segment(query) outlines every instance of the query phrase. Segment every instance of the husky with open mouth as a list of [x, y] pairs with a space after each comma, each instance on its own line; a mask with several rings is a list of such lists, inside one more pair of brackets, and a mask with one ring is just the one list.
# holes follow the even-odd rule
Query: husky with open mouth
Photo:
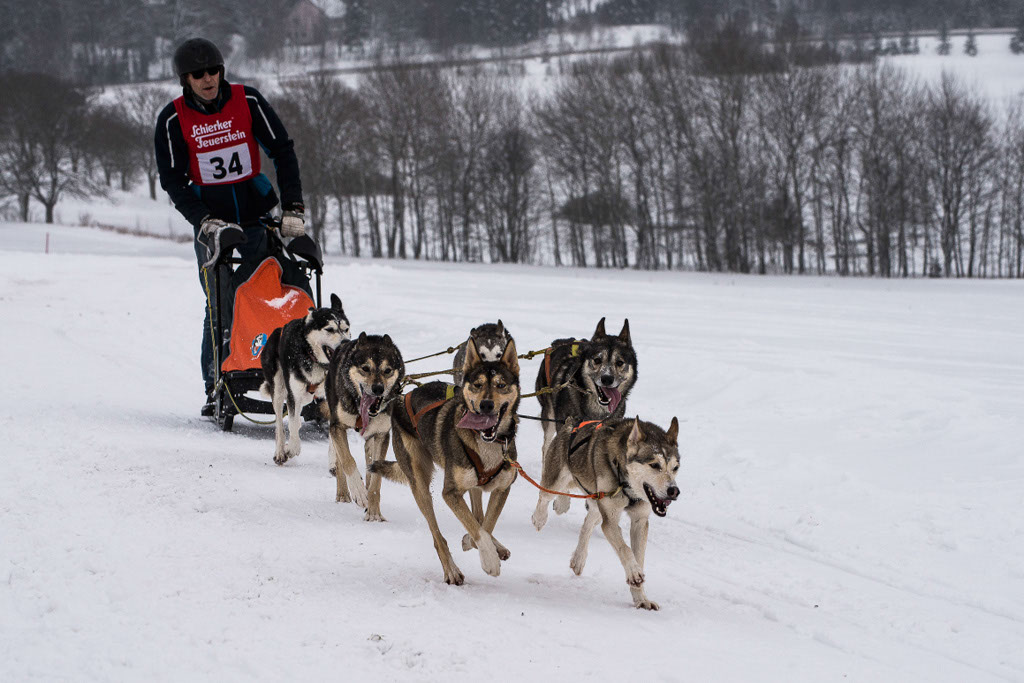
[[[547, 451], [559, 425], [563, 424], [568, 417], [578, 421], [616, 419], [624, 417], [626, 407], [626, 400], [637, 379], [637, 357], [631, 341], [628, 318], [617, 336], [607, 335], [605, 328], [605, 318], [601, 318], [590, 340], [569, 338], [554, 340], [541, 365], [536, 382], [537, 392], [548, 387], [561, 388], [552, 393], [538, 395], [544, 432], [543, 452]], [[554, 500], [554, 510], [561, 515], [569, 509], [569, 499], [564, 497]]]
[[[427, 384], [405, 395], [405, 408], [396, 410], [393, 419], [394, 448], [397, 462], [377, 462], [370, 468], [387, 478], [410, 486], [417, 504], [427, 521], [447, 584], [462, 585], [464, 578], [439, 530], [430, 489], [435, 466], [444, 469], [442, 497], [466, 529], [468, 538], [463, 541], [463, 549], [478, 548], [482, 569], [491, 576], [500, 575], [500, 562], [509, 558], [510, 552], [492, 534], [517, 472], [508, 463], [516, 459], [515, 440], [520, 392], [518, 360], [514, 341], [508, 343], [499, 361], [483, 361], [474, 342], [471, 338], [466, 347], [462, 389], [457, 389], [438, 382]], [[485, 515], [482, 521], [475, 516], [464, 499], [464, 494], [474, 488], [490, 494]]]
[[[384, 459], [390, 441], [391, 419], [395, 401], [399, 399], [405, 370], [401, 353], [388, 335], [367, 335], [364, 331], [357, 339], [343, 343], [332, 358], [327, 379], [325, 412], [330, 424], [330, 438], [329, 459], [336, 478], [338, 502], [354, 502], [364, 508], [366, 521], [385, 521], [380, 512], [380, 477], [371, 470], [371, 463]], [[348, 444], [347, 432], [352, 428], [365, 438], [366, 484], [361, 478]]]
[[[601, 496], [587, 501], [587, 513], [570, 566], [577, 575], [581, 574], [587, 559], [590, 538], [598, 523], [622, 563], [635, 606], [642, 609], [658, 610], [658, 604], [648, 599], [644, 589], [644, 564], [650, 514], [666, 517], [669, 505], [680, 496], [675, 477], [680, 465], [678, 446], [678, 420], [674, 416], [667, 431], [652, 423], [634, 419], [576, 422], [569, 418], [545, 451], [541, 481], [543, 488], [564, 492], [578, 490], [587, 495]], [[546, 524], [548, 503], [555, 495], [541, 490], [532, 520], [538, 531]], [[626, 545], [618, 524], [623, 510], [630, 516], [630, 545]]]
[[[330, 307], [310, 308], [306, 316], [291, 321], [271, 333], [260, 355], [264, 379], [260, 392], [271, 399], [274, 410], [276, 429], [275, 463], [282, 465], [289, 459], [299, 455], [301, 446], [299, 435], [302, 409], [316, 398], [325, 398], [325, 382], [331, 357], [342, 342], [350, 338], [350, 323], [344, 312], [340, 298], [332, 293]], [[289, 439], [285, 441], [283, 416], [287, 405]]]

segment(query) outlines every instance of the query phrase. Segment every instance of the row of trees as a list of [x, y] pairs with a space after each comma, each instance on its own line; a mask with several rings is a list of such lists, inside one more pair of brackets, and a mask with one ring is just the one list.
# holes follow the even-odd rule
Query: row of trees
[[14, 73], [0, 75], [0, 90], [8, 94], [0, 103], [0, 199], [15, 203], [14, 214], [23, 221], [29, 220], [31, 202], [36, 201], [44, 208], [46, 222], [53, 222], [55, 205], [65, 196], [99, 197], [115, 186], [128, 191], [142, 176], [147, 180], [150, 197], [157, 200], [157, 177], [153, 145], [153, 128], [158, 112], [171, 99], [170, 90], [157, 87], [127, 89], [115, 103], [106, 104], [91, 97], [89, 92], [60, 79], [43, 74]]
[[281, 106], [299, 148], [312, 223], [319, 239], [348, 254], [465, 261], [549, 262], [585, 266], [880, 275], [1023, 276], [1024, 272], [1024, 131], [1018, 111], [998, 112], [951, 76], [925, 88], [890, 66], [789, 68], [759, 73], [738, 69], [709, 69], [678, 51], [665, 50], [656, 54], [580, 65], [546, 97], [526, 97], [515, 84], [480, 71], [461, 74], [428, 69], [384, 69], [367, 76], [356, 91], [319, 75], [288, 85]]
[[[926, 88], [892, 66], [776, 68], [753, 70], [731, 58], [708, 68], [713, 48], [702, 58], [668, 49], [617, 60], [577, 63], [548, 94], [524, 95], [521, 81], [486, 72], [390, 67], [366, 75], [356, 90], [322, 74], [293, 81], [271, 98], [297, 144], [311, 229], [328, 250], [358, 256], [745, 272], [827, 273], [881, 275], [1024, 276], [1024, 118], [1020, 110], [1000, 111], [948, 75]], [[49, 222], [61, 196], [101, 194], [112, 186], [132, 187], [145, 177], [156, 198], [152, 121], [172, 94], [150, 87], [124, 89], [113, 108], [56, 79], [34, 75], [2, 77], [0, 88], [17, 95], [0, 104], [0, 199], [25, 220], [32, 202], [42, 204]]]

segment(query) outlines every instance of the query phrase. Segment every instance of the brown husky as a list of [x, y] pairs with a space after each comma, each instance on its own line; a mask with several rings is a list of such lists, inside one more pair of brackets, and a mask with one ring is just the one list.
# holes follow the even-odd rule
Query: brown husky
[[[678, 421], [674, 416], [667, 432], [654, 424], [635, 419], [588, 421], [576, 426], [570, 417], [545, 451], [541, 483], [545, 488], [562, 491], [580, 489], [587, 494], [603, 496], [587, 501], [587, 513], [570, 566], [578, 576], [586, 563], [590, 538], [599, 521], [606, 538], [616, 552], [624, 568], [635, 607], [657, 611], [660, 606], [647, 598], [644, 589], [644, 560], [651, 512], [661, 517], [666, 516], [668, 505], [680, 495], [674, 478], [679, 468]], [[554, 495], [541, 491], [532, 520], [535, 527], [541, 531], [547, 520], [547, 505]], [[630, 516], [630, 546], [626, 545], [619, 527], [619, 521], [623, 510]]]
[[[508, 559], [511, 553], [492, 534], [516, 474], [507, 461], [516, 459], [515, 438], [520, 390], [518, 361], [514, 342], [510, 341], [499, 361], [483, 361], [474, 342], [469, 340], [463, 371], [463, 389], [446, 392], [446, 385], [438, 382], [427, 384], [405, 395], [405, 409], [397, 407], [392, 418], [392, 433], [397, 462], [376, 462], [370, 469], [393, 481], [409, 484], [417, 504], [428, 523], [447, 583], [461, 585], [464, 580], [438, 527], [430, 487], [435, 465], [444, 469], [442, 497], [466, 529], [468, 537], [462, 545], [478, 548], [482, 569], [492, 577], [500, 574], [500, 561]], [[486, 513], [481, 521], [466, 504], [463, 494], [477, 488], [490, 493]]]
[[[384, 459], [390, 438], [391, 418], [394, 405], [401, 396], [404, 366], [401, 354], [389, 336], [368, 335], [364, 332], [355, 340], [343, 342], [331, 359], [327, 378], [326, 401], [322, 408], [330, 422], [329, 460], [332, 464], [337, 486], [336, 501], [341, 502], [353, 501], [364, 508], [366, 521], [385, 521], [380, 512], [380, 477], [371, 473], [370, 463]], [[348, 429], [355, 429], [365, 438], [366, 482], [364, 486], [348, 444], [347, 433]]]

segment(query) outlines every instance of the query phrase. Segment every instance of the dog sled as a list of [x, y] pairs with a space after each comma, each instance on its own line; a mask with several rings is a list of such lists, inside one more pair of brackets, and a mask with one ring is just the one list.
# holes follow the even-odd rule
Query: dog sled
[[[305, 315], [309, 307], [321, 305], [322, 252], [315, 241], [308, 235], [287, 239], [281, 238], [279, 221], [268, 216], [255, 225], [242, 226], [250, 235], [254, 226], [266, 229], [267, 255], [259, 261], [244, 258], [238, 249], [239, 245], [224, 250], [217, 262], [205, 272], [208, 304], [211, 310], [211, 332], [214, 344], [215, 366], [214, 388], [209, 404], [208, 416], [224, 431], [231, 431], [237, 414], [274, 414], [272, 402], [248, 395], [258, 391], [264, 380], [260, 355], [271, 333], [291, 320]], [[318, 401], [305, 406], [303, 418], [316, 421], [320, 419]]]

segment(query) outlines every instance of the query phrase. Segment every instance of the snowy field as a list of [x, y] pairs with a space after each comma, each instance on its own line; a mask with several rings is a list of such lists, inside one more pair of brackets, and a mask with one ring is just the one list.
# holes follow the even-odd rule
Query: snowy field
[[[537, 491], [516, 481], [495, 534], [513, 551], [497, 579], [483, 574], [475, 552], [458, 551], [462, 530], [435, 490], [435, 509], [467, 584], [447, 587], [426, 526], [407, 488], [385, 482], [381, 504], [388, 523], [366, 523], [356, 506], [335, 504], [323, 435], [306, 428], [303, 454], [283, 468], [272, 464], [273, 430], [236, 421], [236, 433], [224, 434], [197, 414], [202, 396], [197, 364], [202, 304], [190, 245], [72, 228], [51, 228], [51, 254], [43, 254], [43, 226], [0, 225], [0, 300], [7, 359], [0, 367], [3, 464], [0, 470], [0, 680], [166, 681], [319, 680], [553, 680], [828, 681], [1024, 681], [1024, 281], [911, 281], [589, 271], [335, 260], [328, 264], [325, 292], [339, 292], [356, 330], [390, 333], [407, 357], [429, 353], [460, 341], [472, 325], [501, 316], [523, 350], [543, 347], [556, 336], [589, 334], [602, 315], [616, 331], [628, 315], [641, 366], [627, 412], [666, 426], [674, 414], [681, 419], [682, 495], [664, 519], [652, 518], [646, 586], [660, 613], [633, 610], [620, 563], [598, 530], [583, 577], [567, 567], [584, 511], [578, 502], [538, 534], [529, 522]], [[533, 475], [540, 474], [540, 428], [524, 420], [519, 443], [522, 464]], [[524, 362], [524, 383], [531, 386], [540, 361]], [[527, 398], [521, 412], [536, 415], [536, 401]]]

